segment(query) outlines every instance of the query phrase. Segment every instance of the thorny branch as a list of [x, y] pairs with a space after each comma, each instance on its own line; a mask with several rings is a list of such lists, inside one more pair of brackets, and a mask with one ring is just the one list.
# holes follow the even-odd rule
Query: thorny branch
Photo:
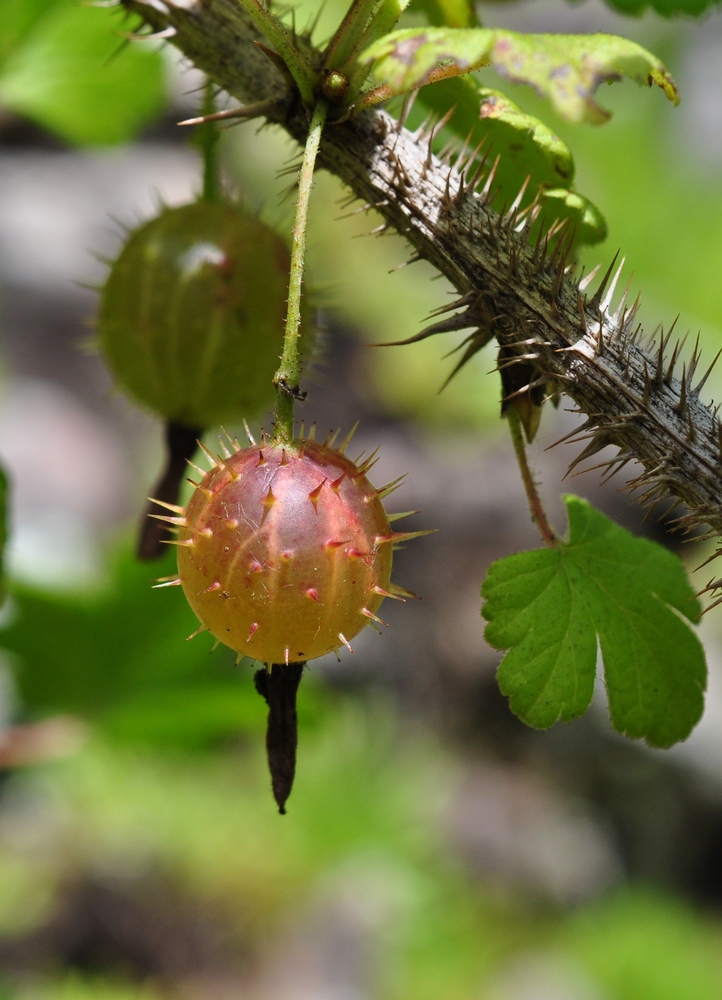
[[[533, 246], [526, 232], [531, 214], [514, 207], [503, 216], [488, 208], [489, 176], [467, 177], [464, 162], [444, 163], [430, 153], [430, 134], [412, 134], [383, 111], [367, 111], [346, 121], [326, 127], [317, 164], [337, 175], [361, 201], [373, 207], [412, 245], [417, 256], [430, 261], [460, 292], [456, 314], [436, 325], [436, 329], [475, 328], [481, 341], [493, 338], [533, 367], [533, 384], [556, 381], [587, 418], [577, 436], [587, 444], [578, 462], [611, 444], [620, 450], [609, 466], [615, 469], [636, 458], [646, 471], [631, 484], [641, 491], [641, 501], [652, 504], [669, 492], [689, 507], [681, 522], [687, 529], [705, 523], [715, 535], [722, 534], [722, 428], [716, 412], [702, 404], [698, 397], [707, 373], [695, 383], [699, 352], [682, 364], [678, 345], [670, 344], [670, 331], [658, 335], [656, 348], [642, 347], [643, 332], [635, 322], [638, 301], [628, 307], [625, 294], [613, 310], [612, 299], [618, 273], [611, 268], [594, 295], [586, 295], [588, 279], [580, 281], [568, 266], [568, 246], [564, 231], [550, 232]], [[126, 8], [139, 14], [155, 32], [163, 32], [182, 53], [227, 92], [248, 105], [262, 102], [267, 118], [281, 125], [300, 142], [305, 142], [310, 116], [294, 96], [288, 81], [254, 43], [258, 34], [236, 0], [121, 0]], [[319, 60], [308, 41], [300, 37], [311, 62]]]

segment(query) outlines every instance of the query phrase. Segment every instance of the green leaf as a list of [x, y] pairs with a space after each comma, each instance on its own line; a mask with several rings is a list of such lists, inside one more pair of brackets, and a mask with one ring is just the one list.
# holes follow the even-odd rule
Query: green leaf
[[0, 106], [32, 119], [72, 143], [92, 145], [113, 144], [131, 139], [141, 127], [157, 113], [164, 100], [162, 55], [147, 43], [125, 43], [119, 29], [126, 24], [106, 11], [77, 5], [66, 1], [52, 4], [44, 17], [37, 17], [22, 35], [22, 44], [7, 57], [0, 72]]
[[6, 588], [4, 570], [4, 552], [8, 534], [8, 484], [7, 477], [3, 469], [0, 467], [0, 605], [5, 602], [6, 594]]
[[[498, 157], [494, 186], [498, 192], [495, 203], [499, 208], [512, 202], [525, 182], [530, 179], [528, 190], [532, 197], [539, 187], [543, 187], [544, 219], [548, 223], [560, 218], [571, 218], [578, 243], [593, 244], [606, 238], [606, 226], [603, 216], [589, 200], [571, 188], [575, 170], [573, 156], [566, 144], [544, 123], [525, 113], [501, 92], [480, 86], [472, 77], [458, 77], [421, 89], [417, 102], [423, 114], [430, 109], [440, 116], [453, 107], [455, 111], [446, 129], [472, 150], [485, 141], [481, 151], [491, 163]], [[439, 137], [442, 143], [447, 140], [447, 135]]]
[[607, 227], [604, 217], [594, 204], [577, 191], [565, 188], [544, 190], [542, 202], [543, 208], [541, 217], [545, 224], [557, 220], [570, 219], [575, 235], [576, 242], [580, 244], [594, 244], [607, 238]]
[[661, 62], [639, 45], [621, 37], [604, 34], [582, 35], [527, 34], [505, 30], [432, 28], [394, 31], [378, 41], [363, 52], [362, 59], [375, 62], [374, 71], [379, 81], [388, 85], [394, 93], [403, 93], [429, 82], [433, 74], [450, 76], [468, 72], [489, 65], [510, 80], [531, 85], [539, 93], [549, 98], [558, 112], [570, 121], [598, 124], [607, 120], [611, 115], [593, 100], [593, 96], [601, 82], [618, 80], [625, 76], [643, 84], [660, 86], [670, 100], [678, 103], [679, 97], [673, 81]]
[[524, 112], [501, 92], [480, 86], [471, 76], [447, 80], [421, 90], [417, 99], [424, 107], [440, 115], [454, 107], [454, 113], [450, 123], [456, 133], [464, 138], [472, 132], [467, 146], [474, 148], [486, 138], [484, 152], [491, 148], [491, 157], [501, 156], [496, 179], [499, 183], [499, 170], [506, 170], [510, 186], [516, 194], [527, 176], [531, 175], [535, 184], [556, 188], [571, 185], [575, 170], [573, 156], [567, 145], [545, 124]]
[[466, 28], [478, 25], [478, 19], [476, 15], [473, 0], [417, 0], [413, 10], [423, 10], [430, 24], [458, 28]]
[[545, 729], [560, 719], [568, 721], [581, 715], [590, 704], [594, 687], [598, 645], [602, 656], [612, 724], [626, 736], [646, 739], [652, 746], [667, 747], [687, 737], [702, 714], [706, 675], [704, 654], [698, 639], [685, 620], [696, 621], [701, 610], [677, 557], [649, 540], [638, 539], [609, 520], [582, 499], [566, 495], [570, 539], [553, 548], [520, 553], [492, 564], [482, 589], [487, 642], [506, 653], [497, 676], [501, 689], [510, 699], [510, 707], [525, 723]]

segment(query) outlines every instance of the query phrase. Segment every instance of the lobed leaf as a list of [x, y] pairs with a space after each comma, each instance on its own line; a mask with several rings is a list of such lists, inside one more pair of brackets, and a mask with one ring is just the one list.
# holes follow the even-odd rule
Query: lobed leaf
[[598, 124], [611, 117], [593, 98], [600, 83], [628, 77], [642, 84], [661, 86], [667, 97], [677, 104], [679, 99], [675, 84], [660, 60], [632, 41], [609, 34], [572, 35], [528, 34], [505, 30], [476, 28], [460, 29], [430, 27], [425, 29], [406, 29], [393, 32], [377, 41], [363, 53], [362, 59], [373, 62], [375, 75], [395, 93], [402, 93], [422, 86], [437, 77], [458, 75], [490, 65], [509, 80], [530, 85], [540, 94], [549, 98], [558, 112], [570, 121]]
[[501, 650], [508, 650], [501, 663], [498, 676], [500, 688], [510, 699], [510, 708], [529, 725], [546, 729], [559, 719], [568, 721], [584, 713], [593, 696], [598, 646], [602, 657], [612, 724], [619, 732], [634, 738], [645, 738], [652, 746], [667, 747], [687, 737], [702, 714], [707, 672], [702, 647], [688, 623], [697, 619], [701, 610], [677, 557], [646, 539], [638, 539], [612, 522], [581, 498], [566, 496], [570, 539], [553, 548], [516, 554], [493, 564], [482, 586], [487, 642]]

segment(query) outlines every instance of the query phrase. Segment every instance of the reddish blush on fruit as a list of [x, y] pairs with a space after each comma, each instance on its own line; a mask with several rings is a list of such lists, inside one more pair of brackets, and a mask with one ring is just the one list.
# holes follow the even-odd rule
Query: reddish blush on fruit
[[397, 483], [377, 491], [366, 478], [374, 457], [357, 466], [340, 450], [309, 440], [296, 440], [290, 445], [263, 443], [243, 449], [234, 441], [234, 452], [224, 457], [206, 453], [214, 465], [197, 485], [185, 509], [177, 508], [178, 517], [160, 517], [178, 527], [178, 581], [203, 629], [239, 653], [268, 664], [301, 662], [325, 655], [349, 643], [370, 621], [384, 624], [376, 613], [385, 596], [402, 599], [409, 593], [391, 583], [393, 544], [427, 532], [392, 532], [382, 499]]

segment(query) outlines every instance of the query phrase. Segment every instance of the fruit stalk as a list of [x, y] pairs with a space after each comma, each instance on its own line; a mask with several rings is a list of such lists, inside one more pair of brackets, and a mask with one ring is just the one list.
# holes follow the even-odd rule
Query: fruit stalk
[[280, 443], [289, 444], [293, 439], [293, 400], [300, 397], [299, 383], [301, 370], [298, 344], [300, 333], [302, 287], [305, 261], [307, 218], [315, 164], [328, 107], [325, 101], [319, 100], [315, 107], [304, 151], [303, 160], [300, 168], [296, 209], [292, 238], [288, 301], [283, 347], [280, 365], [274, 378], [274, 384], [278, 392], [274, 430], [274, 439]]
[[165, 426], [165, 440], [167, 455], [166, 463], [162, 473], [152, 490], [153, 499], [148, 501], [142, 513], [137, 550], [139, 560], [148, 561], [159, 558], [165, 551], [169, 533], [166, 525], [156, 519], [149, 516], [154, 511], [159, 501], [168, 504], [177, 503], [181, 485], [186, 476], [188, 461], [192, 459], [197, 449], [197, 442], [204, 432], [201, 426], [188, 426], [170, 419]]

